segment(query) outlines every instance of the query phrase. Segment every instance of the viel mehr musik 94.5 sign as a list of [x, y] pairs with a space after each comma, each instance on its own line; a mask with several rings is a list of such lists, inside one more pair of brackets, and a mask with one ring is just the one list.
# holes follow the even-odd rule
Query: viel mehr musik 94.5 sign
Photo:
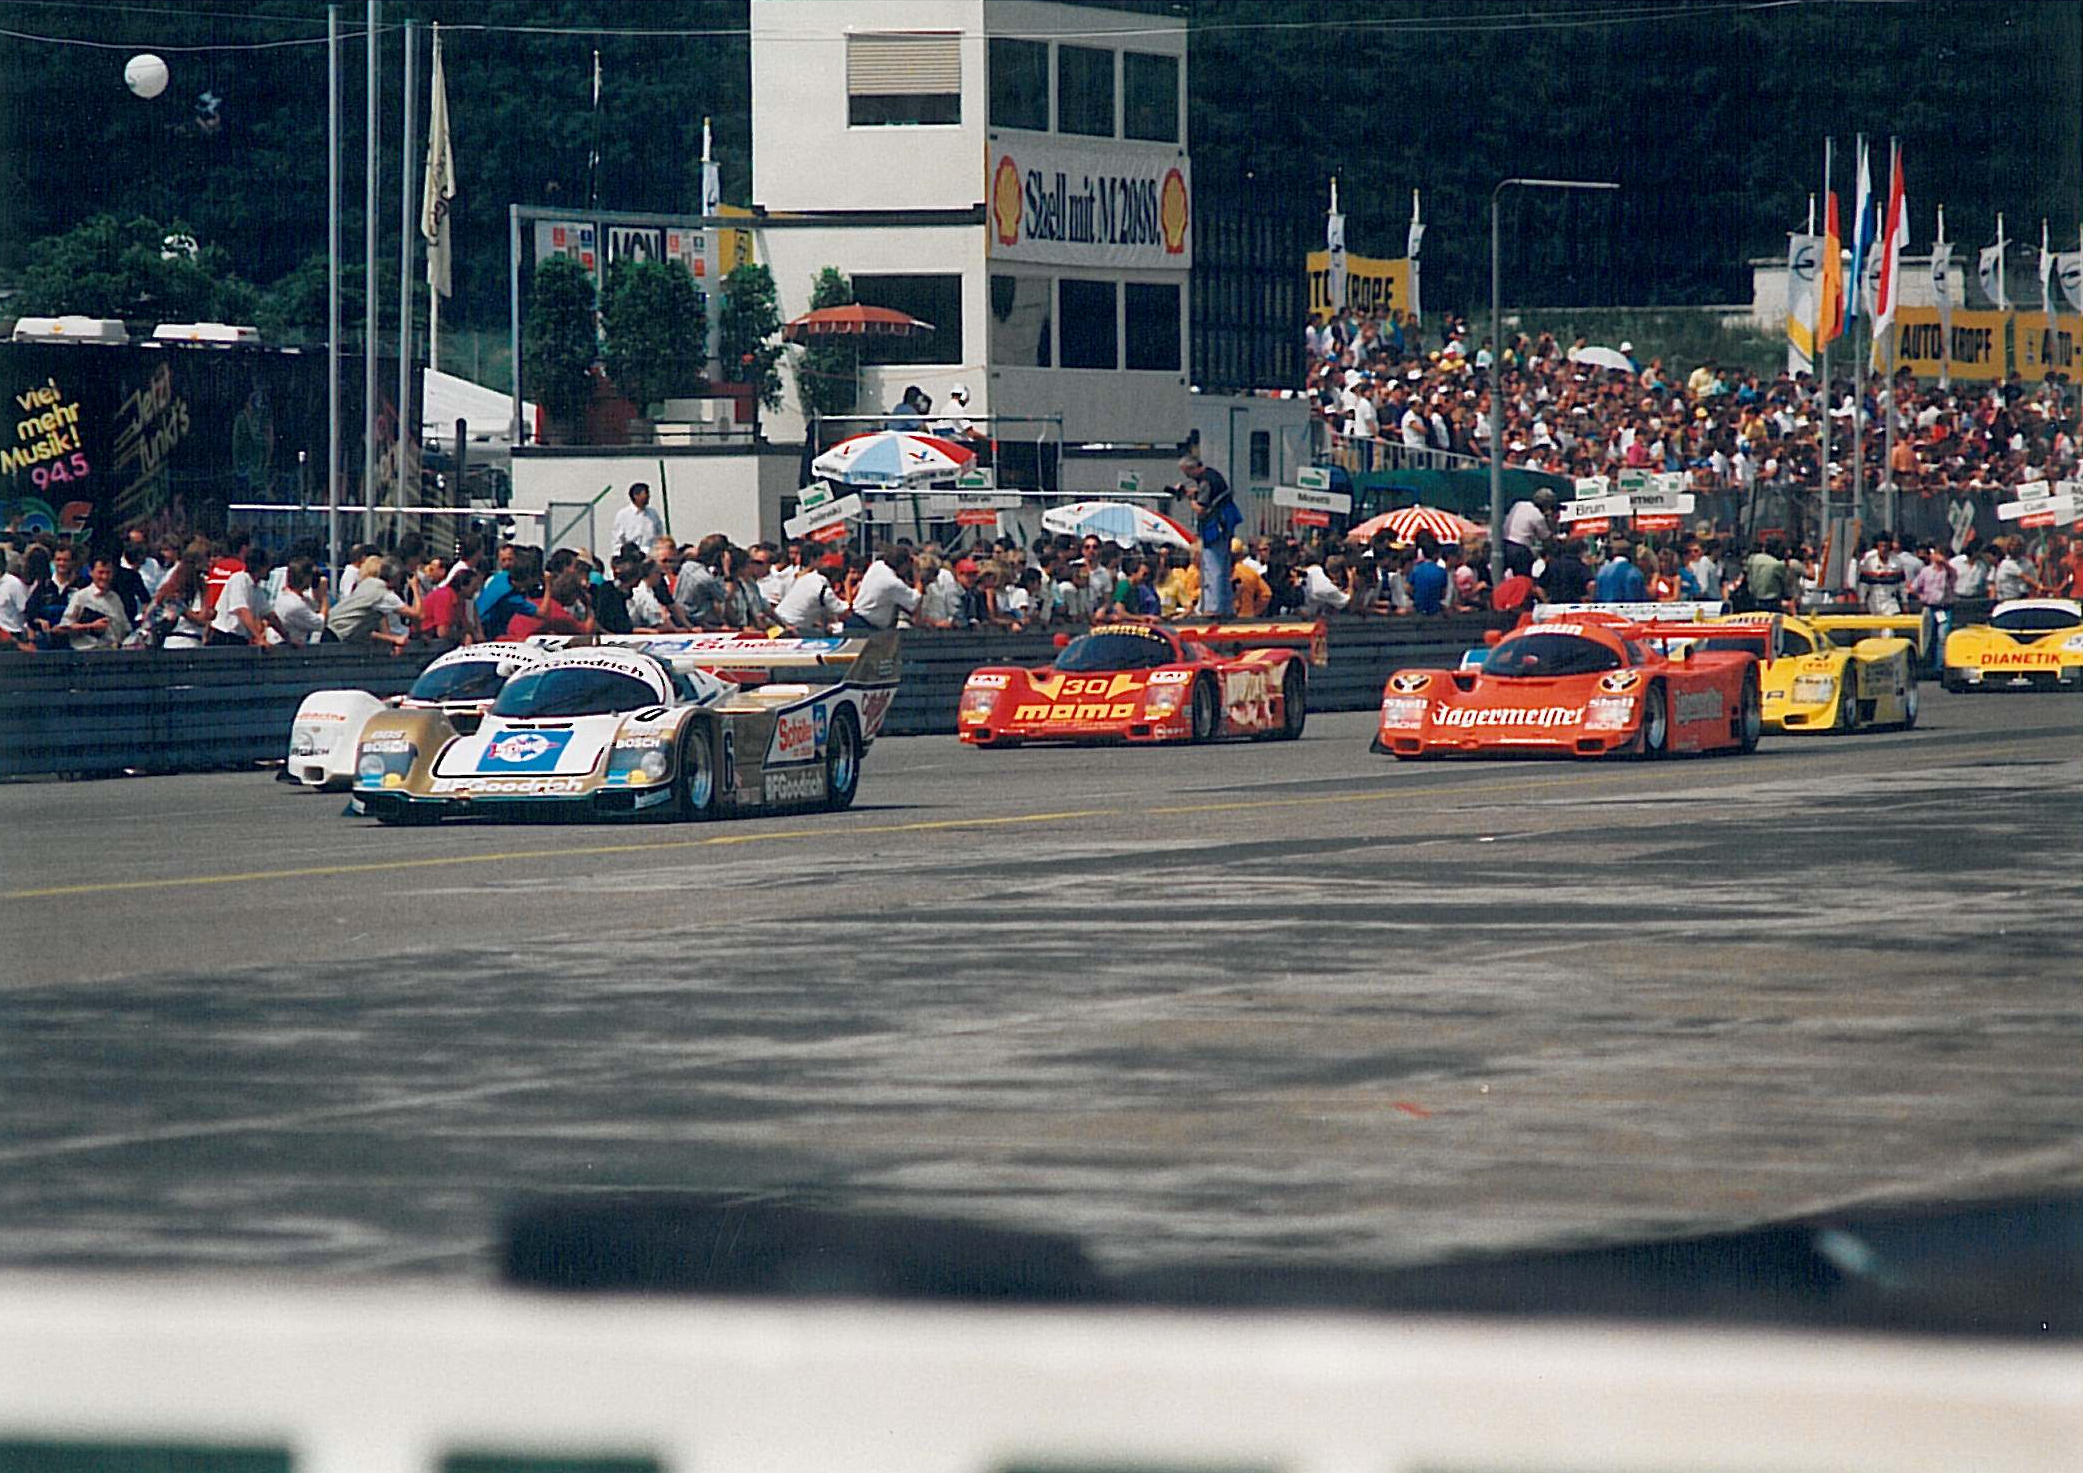
[[1088, 142], [1048, 139], [994, 140], [987, 152], [988, 249], [994, 259], [1072, 266], [1119, 266], [1187, 269], [1192, 265], [1192, 202], [1189, 161], [1181, 149]]

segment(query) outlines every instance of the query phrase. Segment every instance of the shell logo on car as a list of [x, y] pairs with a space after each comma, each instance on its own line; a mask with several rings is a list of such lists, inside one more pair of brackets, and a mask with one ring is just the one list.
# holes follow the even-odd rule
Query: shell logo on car
[[1398, 693], [1407, 694], [1423, 691], [1431, 684], [1431, 676], [1424, 672], [1400, 672], [1390, 678], [1390, 687]]
[[1641, 672], [1633, 669], [1624, 669], [1607, 673], [1601, 677], [1598, 683], [1602, 691], [1617, 693], [1633, 689], [1642, 679]]

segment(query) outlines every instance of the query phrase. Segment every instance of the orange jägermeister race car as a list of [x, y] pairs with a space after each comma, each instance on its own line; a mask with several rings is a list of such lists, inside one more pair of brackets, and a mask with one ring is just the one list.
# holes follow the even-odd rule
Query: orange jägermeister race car
[[1056, 660], [1040, 668], [988, 666], [970, 673], [958, 704], [958, 729], [962, 742], [979, 747], [1002, 747], [1034, 742], [1204, 742], [1226, 737], [1295, 740], [1306, 721], [1308, 666], [1327, 664], [1327, 634], [1323, 621], [1234, 620], [1164, 624], [1129, 622], [1101, 625], [1075, 637], [1058, 635]]
[[[1480, 665], [1470, 668], [1397, 670], [1386, 683], [1373, 750], [1405, 759], [1462, 755], [1662, 756], [1672, 752], [1754, 751], [1763, 726], [1758, 658], [1750, 650], [1701, 649], [1698, 623], [1636, 622], [1596, 612], [1550, 622], [1528, 621], [1497, 638]], [[1714, 632], [1739, 643], [1737, 631], [1725, 625]], [[1674, 651], [1667, 655], [1657, 646], [1667, 641]]]

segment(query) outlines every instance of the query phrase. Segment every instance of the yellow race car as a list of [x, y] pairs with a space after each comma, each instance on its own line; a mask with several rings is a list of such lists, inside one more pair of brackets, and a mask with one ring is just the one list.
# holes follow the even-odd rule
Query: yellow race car
[[[1749, 635], [1750, 646], [1760, 655], [1764, 722], [1768, 729], [1783, 732], [1826, 731], [1843, 735], [1869, 726], [1914, 727], [1918, 718], [1917, 641], [1891, 634], [1870, 634], [1863, 616], [1813, 616], [1754, 614], [1728, 616], [1708, 622], [1764, 627], [1763, 648], [1757, 648], [1758, 634]], [[1711, 649], [1718, 643], [1711, 635], [1705, 643]]]
[[1956, 630], [1947, 637], [1944, 647], [1943, 685], [1949, 691], [2032, 688], [2073, 690], [2083, 688], [2083, 605], [2071, 599], [2042, 599], [2009, 600], [1994, 607], [1989, 623]]

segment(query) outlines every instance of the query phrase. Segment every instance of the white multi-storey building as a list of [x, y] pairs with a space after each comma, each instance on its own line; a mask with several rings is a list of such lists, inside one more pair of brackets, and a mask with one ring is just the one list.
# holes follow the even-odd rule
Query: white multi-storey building
[[[1186, 122], [1187, 36], [1183, 19], [1032, 0], [753, 0], [751, 58], [756, 253], [774, 272], [785, 317], [807, 311], [816, 273], [832, 265], [850, 277], [858, 302], [900, 309], [934, 325], [932, 333], [867, 343], [856, 408], [869, 414], [889, 408], [914, 383], [943, 407], [957, 382], [971, 390], [971, 415], [1060, 417], [1064, 444], [1121, 448], [1065, 455], [1058, 483], [1064, 491], [1112, 491], [1123, 469], [1169, 470], [1169, 453], [1191, 430], [1187, 320], [1195, 222]], [[784, 409], [766, 420], [771, 439], [798, 439], [804, 429], [792, 376]], [[1000, 422], [1006, 437], [1033, 440], [1042, 428]]]

